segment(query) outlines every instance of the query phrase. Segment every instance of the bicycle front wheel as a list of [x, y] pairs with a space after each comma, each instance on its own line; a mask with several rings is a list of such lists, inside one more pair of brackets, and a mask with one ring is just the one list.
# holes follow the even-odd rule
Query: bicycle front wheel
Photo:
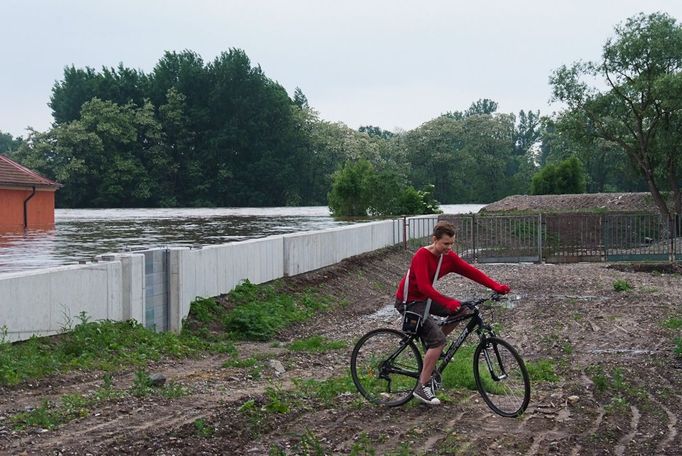
[[422, 359], [419, 350], [408, 336], [396, 330], [386, 328], [372, 331], [364, 335], [356, 344], [351, 356], [351, 372], [352, 378], [358, 390], [366, 399], [375, 404], [391, 406], [402, 405], [410, 400], [417, 385], [422, 366]]
[[495, 413], [505, 417], [518, 417], [525, 411], [530, 399], [530, 383], [528, 373], [522, 358], [514, 348], [507, 342], [497, 337], [491, 337], [483, 340], [477, 347], [474, 354], [474, 362], [473, 367], [475, 380], [478, 390], [486, 403]]

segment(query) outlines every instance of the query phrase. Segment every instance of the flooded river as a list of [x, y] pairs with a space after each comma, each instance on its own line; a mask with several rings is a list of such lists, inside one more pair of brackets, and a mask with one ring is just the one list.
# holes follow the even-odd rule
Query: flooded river
[[[330, 216], [328, 207], [314, 207], [159, 209], [56, 209], [55, 214], [55, 227], [50, 230], [29, 230], [16, 233], [0, 233], [0, 273], [13, 272], [75, 263], [88, 260], [99, 254], [156, 247], [218, 244], [278, 234], [323, 229], [353, 223], [363, 223], [370, 219], [338, 220]], [[481, 205], [443, 205], [443, 210], [447, 213], [477, 212]]]

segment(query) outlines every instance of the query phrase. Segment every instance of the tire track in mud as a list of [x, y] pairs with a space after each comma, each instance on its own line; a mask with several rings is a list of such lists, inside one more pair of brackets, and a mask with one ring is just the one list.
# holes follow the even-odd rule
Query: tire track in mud
[[[585, 384], [585, 389], [591, 402], [595, 404], [597, 408], [597, 416], [593, 420], [589, 428], [585, 434], [588, 436], [596, 434], [600, 428], [605, 412], [602, 406], [595, 400], [593, 392], [594, 388], [594, 384], [582, 370], [580, 378], [584, 386]], [[579, 442], [571, 449], [570, 456], [578, 456], [582, 454], [583, 447]]]
[[[663, 439], [659, 443], [656, 448], [656, 454], [664, 454], [674, 440], [678, 433], [677, 428], [677, 418], [674, 413], [651, 395], [649, 393], [649, 398], [661, 408], [666, 414], [668, 418], [667, 427], [668, 431]], [[677, 396], [679, 403], [682, 403], [682, 396]]]
[[614, 451], [617, 456], [623, 456], [628, 445], [634, 438], [637, 432], [640, 418], [640, 414], [639, 410], [636, 406], [632, 405], [630, 407], [631, 412], [630, 429], [628, 433], [621, 437], [621, 438], [616, 445]]

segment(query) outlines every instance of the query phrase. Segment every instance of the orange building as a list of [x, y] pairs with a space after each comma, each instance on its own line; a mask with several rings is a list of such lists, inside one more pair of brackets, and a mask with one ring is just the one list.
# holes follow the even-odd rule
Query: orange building
[[20, 230], [26, 228], [47, 228], [54, 225], [55, 192], [61, 185], [19, 164], [0, 154], [0, 231]]

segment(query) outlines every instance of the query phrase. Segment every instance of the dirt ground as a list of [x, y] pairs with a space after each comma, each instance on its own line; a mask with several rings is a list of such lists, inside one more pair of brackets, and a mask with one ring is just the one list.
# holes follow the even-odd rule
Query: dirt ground
[[[487, 274], [510, 285], [518, 299], [513, 307], [484, 313], [502, 327], [500, 334], [518, 348], [526, 360], [555, 367], [557, 379], [533, 380], [531, 403], [523, 417], [512, 419], [495, 416], [473, 390], [445, 390], [446, 402], [433, 408], [413, 401], [400, 408], [373, 407], [352, 389], [324, 398], [319, 394], [307, 394], [301, 383], [304, 379], [322, 380], [348, 377], [350, 352], [358, 337], [372, 328], [398, 325], [397, 314], [386, 310], [395, 286], [408, 263], [411, 253], [396, 249], [349, 260], [337, 266], [285, 280], [293, 291], [315, 286], [341, 299], [345, 304], [284, 332], [277, 343], [242, 343], [237, 346], [240, 359], [258, 359], [262, 366], [223, 367], [230, 355], [160, 362], [151, 371], [163, 373], [171, 383], [185, 387], [188, 394], [175, 398], [137, 397], [106, 401], [82, 417], [52, 429], [13, 430], [8, 421], [13, 414], [39, 406], [43, 399], [56, 400], [66, 394], [91, 392], [102, 386], [102, 373], [86, 372], [57, 376], [0, 390], [0, 454], [91, 455], [135, 454], [166, 455], [386, 454], [605, 455], [679, 455], [682, 447], [682, 360], [674, 354], [675, 340], [681, 329], [670, 329], [663, 323], [682, 316], [680, 275], [632, 269], [620, 271], [605, 264], [479, 264]], [[348, 342], [345, 348], [316, 354], [288, 350], [287, 343], [312, 334]], [[439, 290], [461, 299], [484, 294], [485, 289], [457, 275], [440, 281]], [[134, 371], [113, 374], [113, 386], [124, 389], [134, 381]], [[273, 407], [273, 396], [297, 391], [296, 399], [285, 407]], [[616, 280], [625, 280], [634, 288], [623, 292], [613, 290]]]

